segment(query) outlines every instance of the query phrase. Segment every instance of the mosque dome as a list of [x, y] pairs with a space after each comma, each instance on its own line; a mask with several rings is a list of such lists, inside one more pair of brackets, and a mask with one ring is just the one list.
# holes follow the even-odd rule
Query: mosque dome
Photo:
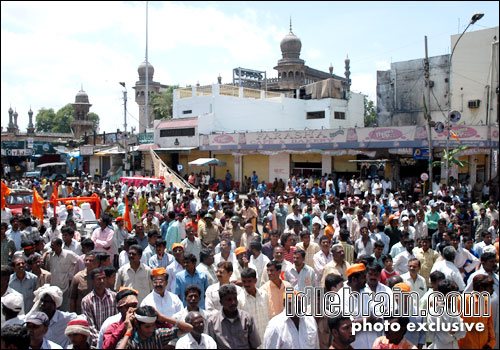
[[300, 55], [301, 47], [302, 45], [300, 40], [290, 29], [290, 31], [282, 40], [280, 44], [280, 46], [282, 53], [283, 58], [293, 58], [298, 59]]
[[89, 99], [87, 94], [82, 88], [77, 94], [75, 98], [75, 103], [89, 103]]
[[[138, 68], [139, 80], [141, 81], [145, 81], [146, 79], [146, 63], [145, 61], [141, 63]], [[148, 64], [148, 81], [153, 81], [154, 69], [154, 68], [149, 61]]]

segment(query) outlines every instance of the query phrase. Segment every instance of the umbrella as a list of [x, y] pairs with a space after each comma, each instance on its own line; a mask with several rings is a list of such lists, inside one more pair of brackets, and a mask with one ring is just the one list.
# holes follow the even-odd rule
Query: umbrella
[[194, 166], [224, 166], [227, 164], [215, 158], [200, 158], [198, 159], [197, 159], [188, 163], [189, 165]]

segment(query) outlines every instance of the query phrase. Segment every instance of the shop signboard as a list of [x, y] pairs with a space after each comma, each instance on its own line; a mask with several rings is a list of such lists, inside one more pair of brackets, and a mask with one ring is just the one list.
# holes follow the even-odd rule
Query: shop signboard
[[154, 143], [154, 133], [142, 133], [138, 134], [138, 144], [147, 144]]
[[57, 152], [54, 148], [53, 143], [49, 142], [37, 141], [33, 141], [33, 146], [34, 154], [41, 154], [39, 155], [48, 154], [53, 154]]
[[24, 149], [25, 147], [25, 142], [23, 141], [2, 141], [1, 146], [2, 150], [7, 149]]
[[414, 148], [413, 151], [413, 158], [422, 160], [423, 159], [429, 159], [429, 149], [427, 148]]
[[31, 149], [2, 149], [2, 155], [11, 156], [29, 156], [33, 155], [33, 150]]
[[80, 146], [80, 155], [83, 156], [92, 156], [94, 153], [94, 148], [91, 144], [90, 146]]

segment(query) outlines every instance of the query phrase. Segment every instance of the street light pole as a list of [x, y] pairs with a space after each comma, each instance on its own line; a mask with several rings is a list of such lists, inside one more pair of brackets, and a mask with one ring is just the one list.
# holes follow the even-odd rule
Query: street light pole
[[[469, 23], [465, 29], [461, 34], [455, 43], [453, 48], [449, 60], [450, 72], [449, 85], [450, 83], [449, 106], [449, 111], [451, 111], [451, 101], [452, 89], [451, 80], [452, 76], [451, 72], [452, 62], [452, 58], [458, 43], [469, 27], [476, 22], [481, 19], [484, 15], [483, 13], [475, 13], [472, 17]], [[449, 178], [449, 159], [448, 155], [449, 151], [450, 127], [450, 117], [449, 112], [446, 119], [446, 129], [447, 135], [446, 146], [446, 150], [447, 156], [445, 164], [446, 164], [446, 187], [448, 190]]]
[[125, 165], [124, 163], [125, 168], [125, 172], [127, 175], [128, 171], [126, 168], [127, 168], [128, 158], [128, 154], [127, 133], [127, 122], [126, 118], [127, 114], [127, 91], [126, 87], [125, 82], [120, 82], [120, 85], [124, 88], [123, 92], [124, 108], [124, 135], [123, 142], [124, 140], [125, 160]]

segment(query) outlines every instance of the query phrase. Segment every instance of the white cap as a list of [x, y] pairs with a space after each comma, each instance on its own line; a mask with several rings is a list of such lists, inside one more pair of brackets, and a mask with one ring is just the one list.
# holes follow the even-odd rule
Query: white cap
[[1, 302], [3, 306], [15, 312], [19, 312], [22, 310], [23, 304], [23, 298], [21, 294], [15, 293], [9, 293], [9, 294], [1, 298]]
[[409, 220], [408, 215], [407, 217], [406, 215], [402, 217], [401, 220], [402, 222], [407, 221]]

